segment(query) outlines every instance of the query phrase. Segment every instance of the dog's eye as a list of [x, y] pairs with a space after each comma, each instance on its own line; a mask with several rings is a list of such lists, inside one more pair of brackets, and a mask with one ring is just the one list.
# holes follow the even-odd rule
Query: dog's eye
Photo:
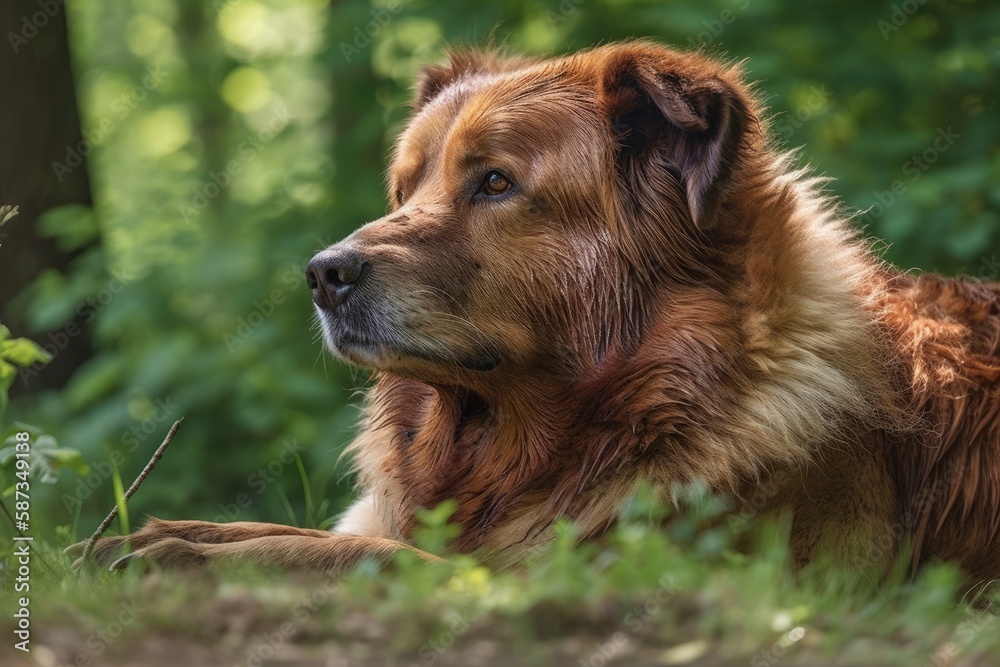
[[510, 190], [513, 184], [505, 175], [498, 171], [490, 171], [485, 177], [482, 188], [482, 192], [487, 195], [493, 196], [500, 195]]

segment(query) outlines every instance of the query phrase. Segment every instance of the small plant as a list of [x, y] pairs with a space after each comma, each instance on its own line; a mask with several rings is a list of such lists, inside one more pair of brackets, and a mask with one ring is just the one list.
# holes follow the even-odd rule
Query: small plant
[[[31, 475], [36, 481], [46, 484], [54, 484], [57, 480], [57, 472], [61, 469], [69, 469], [79, 474], [87, 474], [88, 467], [77, 450], [59, 447], [56, 439], [34, 426], [14, 421], [3, 433], [0, 445], [0, 499], [5, 499], [14, 493], [14, 486], [7, 487], [6, 476], [12, 469], [15, 463], [16, 434], [26, 432], [30, 435], [31, 448], [28, 460]], [[0, 323], [0, 419], [9, 404], [9, 390], [18, 375], [18, 368], [26, 368], [36, 363], [47, 363], [51, 357], [48, 353], [31, 340], [23, 338], [12, 338], [8, 328]], [[0, 219], [4, 214], [3, 209], [8, 207], [0, 207]]]

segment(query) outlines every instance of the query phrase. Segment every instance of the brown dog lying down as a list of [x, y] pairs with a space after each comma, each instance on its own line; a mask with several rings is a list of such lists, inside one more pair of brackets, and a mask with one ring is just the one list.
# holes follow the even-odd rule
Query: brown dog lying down
[[306, 271], [327, 345], [342, 360], [376, 370], [363, 429], [352, 447], [363, 493], [331, 533], [268, 524], [153, 521], [132, 536], [102, 540], [97, 555], [108, 560], [126, 538], [138, 557], [168, 564], [236, 555], [284, 567], [337, 571], [408, 546], [416, 509], [457, 498], [458, 551], [479, 551], [493, 563], [509, 563], [550, 537], [550, 525], [560, 515], [577, 521], [585, 537], [599, 536], [613, 524], [622, 502], [643, 482], [664, 489], [697, 479], [743, 503], [757, 517], [785, 508], [794, 513], [790, 547], [799, 563], [824, 553], [849, 566], [888, 567], [910, 539], [915, 565], [932, 558], [954, 560], [974, 583], [1000, 576], [1000, 285], [901, 274], [875, 257], [820, 189], [821, 183], [773, 146], [763, 111], [736, 67], [634, 41], [549, 60], [504, 59], [494, 54], [459, 54], [420, 77], [412, 117], [398, 142], [389, 175], [392, 212], [315, 256]]

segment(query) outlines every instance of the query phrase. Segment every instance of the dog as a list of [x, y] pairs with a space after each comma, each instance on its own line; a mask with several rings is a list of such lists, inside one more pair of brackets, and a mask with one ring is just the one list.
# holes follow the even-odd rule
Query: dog
[[447, 64], [425, 68], [416, 86], [412, 114], [395, 148], [388, 177], [391, 211], [311, 259], [306, 273], [325, 344], [339, 359], [374, 371], [360, 434], [350, 448], [359, 472], [360, 496], [330, 533], [264, 524], [153, 521], [134, 535], [99, 542], [97, 558], [107, 560], [127, 541], [135, 551], [112, 564], [117, 570], [136, 557], [173, 565], [234, 555], [284, 567], [341, 572], [364, 558], [384, 559], [411, 546], [416, 510], [456, 499], [457, 552], [478, 552], [488, 563], [511, 564], [551, 538], [553, 521], [566, 516], [579, 526], [581, 539], [597, 538], [613, 526], [623, 504], [642, 484], [658, 489], [668, 501], [677, 485], [701, 481], [750, 517], [791, 511], [790, 550], [797, 564], [828, 556], [845, 567], [889, 569], [908, 553], [913, 569], [930, 559], [953, 560], [973, 583], [1000, 577], [1000, 285], [900, 272], [881, 261], [813, 176], [773, 143], [767, 114], [738, 66], [632, 40], [545, 61], [474, 51], [452, 53]]

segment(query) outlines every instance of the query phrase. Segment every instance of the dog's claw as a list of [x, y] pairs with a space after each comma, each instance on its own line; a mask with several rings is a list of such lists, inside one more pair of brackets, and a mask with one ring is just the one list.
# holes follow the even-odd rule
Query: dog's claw
[[137, 558], [137, 553], [133, 552], [125, 555], [115, 560], [109, 567], [109, 571], [116, 572], [122, 571], [129, 565], [131, 561]]
[[[96, 541], [93, 549], [87, 559], [93, 559], [98, 565], [103, 565], [110, 561], [117, 553], [130, 543], [130, 536], [114, 536], [102, 538]], [[71, 567], [74, 571], [79, 568], [83, 560], [83, 554], [86, 548], [87, 540], [65, 547], [62, 554], [77, 558]]]
[[78, 542], [68, 546], [61, 552], [65, 555], [70, 556], [81, 556], [86, 545], [87, 540], [83, 540], [85, 541]]
[[62, 553], [65, 555], [75, 558], [70, 567], [71, 571], [75, 572], [82, 566], [85, 560], [83, 556], [86, 547], [87, 539], [73, 544], [65, 548]]

